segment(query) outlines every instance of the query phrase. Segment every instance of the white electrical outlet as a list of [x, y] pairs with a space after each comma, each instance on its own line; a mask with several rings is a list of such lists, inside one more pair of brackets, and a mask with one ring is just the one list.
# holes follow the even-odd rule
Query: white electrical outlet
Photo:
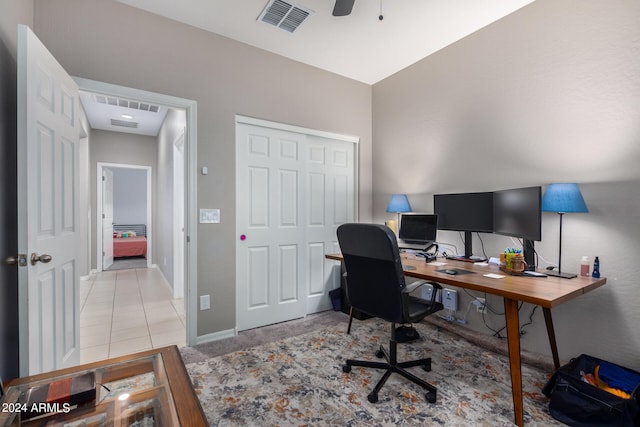
[[474, 301], [474, 303], [476, 306], [477, 312], [482, 313], [486, 313], [486, 298], [476, 297]]
[[432, 297], [432, 294], [435, 290], [436, 294], [435, 302], [441, 302], [442, 297], [441, 292], [441, 290], [435, 288], [430, 286], [424, 286], [423, 285], [422, 290], [421, 298], [430, 301]]
[[432, 297], [432, 294], [435, 290], [433, 286], [425, 285], [427, 286], [422, 286], [422, 291], [421, 298], [426, 300], [430, 301]]
[[452, 311], [457, 311], [457, 291], [452, 289], [444, 288], [442, 291], [442, 303], [445, 309]]
[[210, 309], [210, 295], [206, 294], [208, 295], [201, 295], [200, 298], [200, 310], [206, 310]]

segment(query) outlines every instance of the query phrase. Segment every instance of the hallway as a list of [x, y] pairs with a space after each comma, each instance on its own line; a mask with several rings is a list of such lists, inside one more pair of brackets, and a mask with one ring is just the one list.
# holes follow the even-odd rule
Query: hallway
[[87, 363], [173, 344], [179, 347], [186, 345], [186, 322], [183, 299], [174, 300], [168, 284], [157, 268], [140, 268], [128, 270], [107, 271], [97, 274], [89, 279], [80, 283], [80, 349], [80, 363]]

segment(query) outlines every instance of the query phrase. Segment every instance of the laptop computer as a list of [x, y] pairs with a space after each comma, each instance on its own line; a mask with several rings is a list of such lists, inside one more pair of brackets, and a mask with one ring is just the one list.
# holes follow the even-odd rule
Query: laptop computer
[[437, 214], [402, 214], [401, 219], [398, 237], [398, 247], [401, 249], [410, 249], [426, 251], [436, 242], [436, 238], [438, 218]]

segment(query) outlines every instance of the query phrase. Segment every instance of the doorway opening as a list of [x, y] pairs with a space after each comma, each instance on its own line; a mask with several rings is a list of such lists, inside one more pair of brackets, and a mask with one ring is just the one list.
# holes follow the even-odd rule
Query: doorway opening
[[96, 250], [97, 270], [101, 271], [142, 267], [150, 267], [153, 256], [153, 238], [152, 215], [153, 198], [151, 181], [152, 177], [152, 167], [146, 166], [98, 162], [97, 167], [97, 178], [96, 195], [97, 211], [96, 226], [97, 246]]
[[[168, 280], [182, 279], [181, 283], [182, 293], [184, 297], [184, 308], [186, 321], [186, 345], [195, 344], [197, 336], [196, 312], [197, 278], [197, 224], [195, 215], [197, 204], [196, 184], [197, 158], [196, 152], [197, 138], [197, 105], [195, 101], [86, 79], [74, 77], [74, 81], [78, 84], [80, 90], [105, 96], [111, 96], [137, 100], [141, 102], [157, 105], [163, 105], [171, 109], [184, 111], [185, 124], [181, 130], [181, 157], [180, 162], [182, 173], [180, 178], [170, 178], [176, 179], [180, 190], [182, 201], [178, 201], [174, 204], [176, 211], [182, 214], [182, 239], [174, 237], [175, 232], [170, 232], [171, 236], [170, 240], [174, 247], [178, 246], [182, 254], [182, 271], [169, 274]], [[151, 235], [148, 243], [150, 250], [154, 250], [153, 243], [158, 235], [154, 230], [159, 225], [154, 223], [153, 219], [161, 216], [153, 214], [153, 207], [148, 224]], [[155, 253], [147, 256], [149, 264], [165, 262], [165, 255], [158, 259], [157, 245]], [[166, 262], [173, 267], [172, 256], [167, 256]], [[147, 179], [149, 187], [155, 178], [150, 175]], [[152, 203], [158, 203], [159, 194], [156, 195]], [[96, 268], [99, 272], [97, 261], [100, 257], [96, 257]], [[165, 183], [158, 183], [158, 188]], [[148, 195], [153, 192], [149, 188]]]

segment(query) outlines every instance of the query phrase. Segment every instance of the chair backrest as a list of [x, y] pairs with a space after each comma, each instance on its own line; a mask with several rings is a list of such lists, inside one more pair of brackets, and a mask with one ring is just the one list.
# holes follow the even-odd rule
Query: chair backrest
[[350, 304], [355, 308], [370, 315], [392, 322], [403, 323], [402, 289], [406, 286], [396, 238], [392, 230], [385, 226], [374, 224], [347, 223], [337, 228], [337, 235], [347, 274], [347, 294]]

